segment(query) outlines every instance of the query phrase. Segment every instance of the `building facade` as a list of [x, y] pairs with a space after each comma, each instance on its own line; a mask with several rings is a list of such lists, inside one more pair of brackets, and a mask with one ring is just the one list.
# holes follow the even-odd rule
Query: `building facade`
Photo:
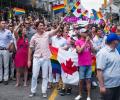
[[112, 17], [113, 23], [120, 24], [120, 0], [112, 0], [112, 2], [109, 2], [106, 7], [102, 6], [102, 11], [105, 15], [107, 20], [108, 19]]

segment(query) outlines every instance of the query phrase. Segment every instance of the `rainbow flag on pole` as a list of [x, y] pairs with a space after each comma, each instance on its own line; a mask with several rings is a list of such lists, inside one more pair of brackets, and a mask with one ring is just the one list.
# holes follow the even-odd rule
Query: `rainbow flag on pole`
[[54, 12], [54, 14], [56, 14], [60, 13], [65, 12], [65, 5], [64, 4], [60, 4], [58, 5], [54, 5], [52, 8]]
[[15, 15], [18, 15], [25, 14], [25, 9], [19, 8], [14, 8], [13, 10], [15, 13]]
[[50, 60], [51, 60], [52, 70], [53, 74], [57, 74], [55, 73], [61, 74], [61, 66], [58, 60], [57, 59], [58, 53], [58, 49], [53, 47], [50, 47], [51, 52], [52, 54]]
[[101, 11], [98, 11], [98, 12], [94, 9], [92, 9], [92, 12], [95, 20], [102, 19], [103, 17], [103, 15]]
[[107, 33], [110, 31], [110, 28], [107, 24], [104, 29], [104, 32]]
[[76, 2], [75, 3], [72, 9], [71, 10], [72, 13], [77, 17], [81, 17], [81, 16], [84, 12], [84, 15], [88, 13], [86, 11], [88, 10], [85, 10], [85, 9], [82, 5], [80, 1], [78, 1]]
[[81, 3], [79, 2], [81, 1], [79, 1], [75, 3], [73, 9], [72, 7], [71, 12], [75, 12], [77, 10]]
[[103, 18], [102, 12], [100, 11], [98, 11], [97, 14], [98, 18], [101, 19]]
[[97, 11], [94, 9], [92, 9], [92, 12], [94, 16], [94, 20], [98, 20], [99, 18], [97, 14]]

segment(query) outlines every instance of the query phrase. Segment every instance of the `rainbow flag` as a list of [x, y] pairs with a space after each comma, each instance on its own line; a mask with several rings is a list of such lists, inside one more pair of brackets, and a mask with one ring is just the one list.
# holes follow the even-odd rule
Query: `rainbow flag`
[[94, 17], [93, 13], [90, 13], [90, 19], [94, 19]]
[[98, 20], [99, 18], [97, 14], [97, 11], [94, 9], [92, 9], [92, 12], [94, 16], [94, 20]]
[[61, 74], [61, 66], [57, 59], [58, 53], [58, 49], [55, 48], [50, 46], [49, 48], [50, 48], [52, 54], [50, 59], [52, 68], [52, 73], [54, 74], [59, 73], [57, 74]]
[[64, 4], [66, 12], [66, 13], [70, 13], [70, 9], [71, 11], [70, 6], [68, 0], [64, 0]]
[[102, 12], [100, 11], [98, 11], [97, 14], [98, 18], [101, 19], [103, 18]]
[[80, 1], [77, 1], [74, 5], [74, 6], [71, 10], [71, 12], [75, 12], [76, 8], [77, 10], [80, 5], [81, 4]]
[[85, 10], [82, 14], [83, 16], [87, 16], [88, 10]]
[[88, 10], [85, 10], [80, 16], [79, 18], [83, 20], [87, 20], [88, 19], [88, 15], [86, 14], [88, 14]]
[[52, 8], [54, 12], [54, 14], [56, 14], [60, 13], [65, 12], [65, 5], [64, 4], [60, 4], [58, 5], [54, 5]]
[[96, 69], [96, 56], [92, 56], [92, 73], [95, 73]]
[[80, 1], [77, 1], [74, 5], [72, 9], [71, 10], [72, 13], [77, 17], [81, 17], [81, 15], [84, 11], [85, 13], [85, 10], [83, 6], [82, 6]]
[[18, 15], [25, 14], [25, 9], [19, 8], [14, 8], [13, 10], [15, 13], [15, 15]]
[[107, 33], [110, 31], [110, 28], [107, 24], [104, 29], [104, 32]]
[[77, 2], [76, 2], [74, 6], [77, 8], [79, 7], [80, 3], [80, 1], [79, 1]]

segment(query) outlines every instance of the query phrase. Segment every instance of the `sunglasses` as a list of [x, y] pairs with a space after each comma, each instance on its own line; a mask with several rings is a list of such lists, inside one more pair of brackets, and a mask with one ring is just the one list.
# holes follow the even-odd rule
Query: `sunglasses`
[[31, 24], [29, 23], [24, 23], [27, 24]]

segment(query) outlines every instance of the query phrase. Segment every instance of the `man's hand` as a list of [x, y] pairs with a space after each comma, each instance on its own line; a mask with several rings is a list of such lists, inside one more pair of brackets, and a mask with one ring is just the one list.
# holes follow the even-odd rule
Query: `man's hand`
[[61, 25], [64, 21], [64, 18], [66, 17], [61, 17], [60, 23]]
[[90, 38], [88, 35], [86, 38], [86, 42], [87, 42], [91, 39]]
[[39, 18], [35, 20], [35, 24], [36, 23], [40, 21]]
[[28, 60], [28, 68], [32, 67], [31, 66], [31, 62], [32, 61]]
[[100, 92], [101, 94], [105, 94], [106, 92], [106, 88], [103, 86], [100, 87]]

